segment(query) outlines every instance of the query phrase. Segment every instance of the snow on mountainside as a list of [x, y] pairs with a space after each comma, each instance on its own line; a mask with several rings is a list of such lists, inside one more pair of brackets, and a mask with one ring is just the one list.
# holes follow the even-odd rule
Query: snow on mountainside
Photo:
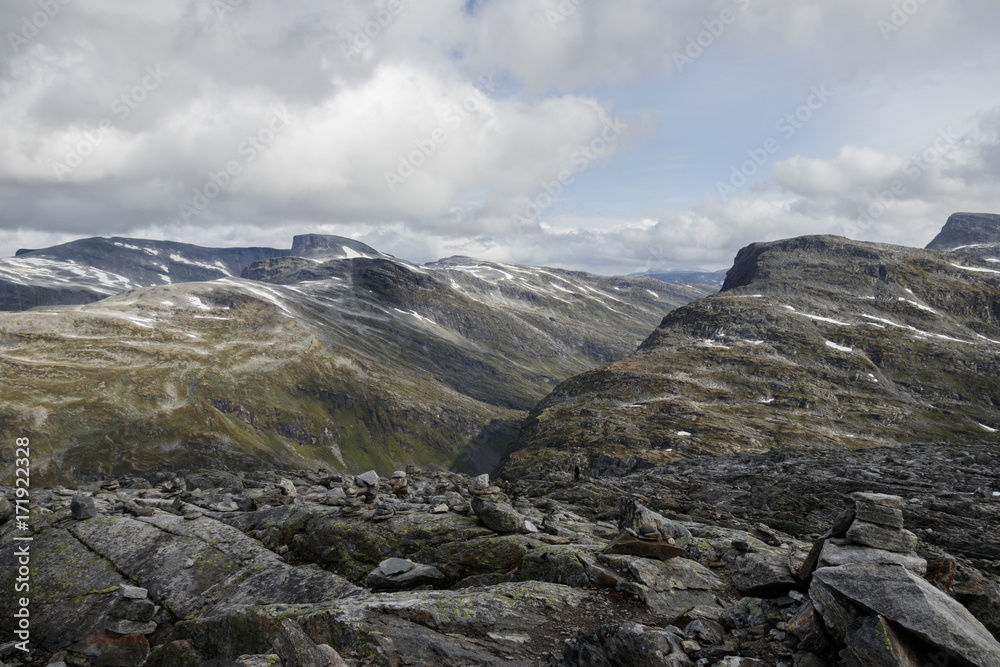
[[[103, 245], [95, 280], [113, 270], [130, 281], [121, 292], [93, 303], [0, 313], [0, 371], [7, 382], [0, 403], [0, 437], [33, 437], [39, 477], [50, 480], [161, 467], [374, 467], [386, 472], [409, 460], [479, 471], [494, 466], [528, 410], [563, 378], [628, 355], [667, 311], [712, 292], [709, 288], [456, 258], [423, 266], [400, 260], [346, 238], [297, 236], [292, 251], [243, 252], [227, 264], [224, 256], [121, 240]], [[159, 283], [139, 289], [140, 261], [160, 261], [164, 253], [174, 266], [216, 272], [211, 281]]]
[[672, 311], [631, 357], [567, 380], [537, 406], [523, 427], [509, 470], [572, 460], [606, 466], [613, 458], [622, 465], [655, 464], [697, 452], [719, 453], [921, 442], [966, 442], [976, 439], [995, 439], [1000, 426], [1000, 274], [982, 259], [964, 254], [859, 242], [832, 236], [812, 236], [751, 245], [740, 251], [721, 292]]
[[114, 237], [83, 239], [41, 250], [20, 250], [14, 258], [0, 259], [0, 310], [23, 310], [42, 305], [79, 304], [92, 302], [126, 290], [159, 285], [214, 279], [227, 276], [238, 276], [247, 265], [264, 258], [287, 255], [290, 251], [265, 248], [208, 248], [173, 242]]

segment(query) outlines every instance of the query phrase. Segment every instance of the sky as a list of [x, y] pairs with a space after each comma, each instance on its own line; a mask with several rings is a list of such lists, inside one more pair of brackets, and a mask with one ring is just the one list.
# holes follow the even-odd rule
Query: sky
[[354, 238], [396, 256], [420, 262], [456, 255], [615, 274], [674, 268], [726, 269], [741, 246], [806, 234], [835, 234], [863, 240], [924, 247], [954, 211], [1000, 213], [1000, 4], [993, 0], [295, 0], [0, 0], [0, 257], [88, 236], [133, 236], [216, 246], [289, 247], [295, 233], [330, 233]]

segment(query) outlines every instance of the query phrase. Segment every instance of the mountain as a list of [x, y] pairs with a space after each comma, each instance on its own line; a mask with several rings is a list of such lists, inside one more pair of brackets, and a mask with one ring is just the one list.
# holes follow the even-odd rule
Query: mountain
[[[401, 462], [414, 461], [478, 471], [494, 467], [529, 409], [564, 378], [628, 355], [668, 310], [710, 293], [707, 288], [666, 284], [648, 278], [608, 278], [583, 273], [457, 258], [419, 266], [340, 237], [296, 236], [292, 251], [245, 263], [241, 278], [226, 276], [210, 281], [166, 284], [129, 290], [90, 304], [0, 313], [0, 368], [5, 384], [0, 403], [0, 438], [31, 437], [34, 469], [40, 481], [158, 469], [291, 467], [372, 468], [389, 473]], [[122, 240], [120, 267], [146, 253], [142, 241]], [[207, 257], [188, 250], [183, 258], [207, 264]]]
[[291, 254], [290, 251], [265, 248], [205, 248], [194, 245], [164, 241], [112, 237], [83, 239], [41, 250], [19, 250], [14, 258], [0, 259], [0, 311], [16, 311], [44, 305], [73, 305], [89, 303], [126, 290], [173, 283], [209, 280], [229, 276], [238, 276], [247, 266], [261, 259]]
[[927, 249], [947, 250], [974, 255], [989, 262], [1000, 263], [1000, 215], [990, 214], [956, 213], [951, 216], [939, 234], [927, 245]]
[[713, 285], [720, 288], [724, 282], [727, 271], [723, 270], [711, 272], [698, 269], [677, 269], [675, 270], [651, 270], [641, 273], [631, 274], [631, 277], [646, 277], [656, 279], [668, 283], [684, 283]]
[[834, 236], [811, 236], [751, 245], [740, 251], [720, 292], [671, 312], [631, 357], [567, 380], [546, 397], [526, 420], [506, 467], [509, 473], [533, 467], [583, 464], [626, 468], [663, 463], [696, 453], [724, 454], [782, 449], [845, 447], [921, 442], [962, 443], [998, 439], [1000, 414], [1000, 268], [965, 254], [858, 242]]

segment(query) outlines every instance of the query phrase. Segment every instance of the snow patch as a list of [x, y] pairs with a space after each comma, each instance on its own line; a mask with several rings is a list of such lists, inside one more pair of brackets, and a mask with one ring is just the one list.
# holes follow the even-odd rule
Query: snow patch
[[956, 264], [952, 263], [951, 265], [954, 267], [974, 272], [995, 274], [1000, 275], [1000, 271], [996, 270], [976, 267], [969, 267]]
[[793, 307], [789, 305], [785, 305], [784, 307], [789, 310], [796, 313], [796, 314], [813, 320], [825, 322], [842, 326], [852, 326], [852, 324], [828, 318], [799, 312]]
[[678, 431], [676, 436], [683, 437], [687, 437], [693, 435], [689, 432], [685, 431]]
[[978, 424], [981, 428], [985, 430], [986, 432], [993, 433], [997, 432], [997, 429], [993, 428], [990, 427], [983, 424]]
[[169, 306], [173, 306], [175, 305], [174, 302], [170, 301], [162, 301], [161, 300], [160, 305]]
[[203, 303], [199, 297], [193, 296], [189, 296], [188, 300], [191, 305], [195, 307], [206, 311], [211, 310], [211, 307]]
[[402, 314], [410, 315], [420, 320], [428, 322], [432, 324], [436, 325], [436, 322], [413, 311], [404, 311], [396, 308], [392, 309]]
[[658, 294], [656, 292], [647, 289], [646, 291], [650, 294], [655, 298], [660, 298]]
[[839, 345], [831, 341], [825, 341], [826, 346], [830, 347], [839, 351], [846, 352], [852, 352], [853, 350], [852, 348]]

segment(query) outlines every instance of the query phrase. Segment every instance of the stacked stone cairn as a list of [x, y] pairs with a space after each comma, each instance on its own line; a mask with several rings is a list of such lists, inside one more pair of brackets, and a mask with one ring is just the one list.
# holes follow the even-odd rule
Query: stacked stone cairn
[[814, 545], [798, 575], [809, 582], [808, 599], [788, 622], [788, 630], [800, 640], [794, 665], [849, 665], [853, 667], [908, 667], [927, 664], [1000, 665], [1000, 642], [961, 604], [924, 578], [929, 566], [915, 551], [918, 537], [903, 527], [903, 501], [902, 497], [866, 492], [855, 492], [855, 508], [844, 512]]
[[483, 474], [473, 478], [469, 489], [472, 495], [471, 508], [483, 525], [495, 532], [503, 534], [514, 533], [538, 533], [538, 528], [522, 514], [516, 511], [509, 503], [509, 498], [498, 486], [492, 485], [488, 474]]

